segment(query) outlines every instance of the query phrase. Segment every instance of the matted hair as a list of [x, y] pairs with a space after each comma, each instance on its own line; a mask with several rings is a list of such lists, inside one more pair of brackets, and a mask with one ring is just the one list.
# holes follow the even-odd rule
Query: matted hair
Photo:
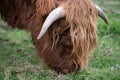
[[[43, 3], [45, 3], [44, 1], [38, 0], [39, 3], [37, 7], [37, 14], [39, 15], [44, 13], [44, 15], [50, 13], [47, 11], [50, 11], [56, 7], [60, 6], [55, 4], [60, 4], [64, 6], [66, 13], [66, 17], [62, 19], [57, 20], [55, 23], [53, 23], [47, 32], [39, 41], [40, 41], [40, 45], [38, 45], [38, 53], [43, 60], [45, 64], [46, 64], [51, 67], [55, 70], [59, 72], [59, 71], [65, 73], [78, 70], [86, 67], [88, 62], [88, 57], [91, 50], [93, 50], [96, 45], [97, 33], [96, 27], [97, 17], [97, 11], [91, 0], [75, 0], [77, 1], [69, 0], [64, 0], [64, 4], [62, 1], [57, 3], [57, 2], [53, 4], [52, 1], [50, 4], [49, 0], [47, 0], [46, 4], [48, 4], [47, 9], [45, 8], [41, 10], [41, 8], [40, 8]], [[41, 23], [40, 19], [39, 20]]]
[[[53, 69], [58, 72], [66, 73], [70, 72], [77, 71], [86, 67], [88, 63], [88, 61], [89, 53], [95, 48], [96, 44], [97, 36], [97, 32], [96, 25], [98, 13], [95, 7], [95, 4], [92, 3], [92, 0], [0, 0], [0, 13], [3, 19], [8, 22], [8, 24], [14, 27], [22, 29], [25, 29], [31, 32], [32, 37], [37, 51], [38, 56], [40, 57], [44, 64], [45, 64]], [[61, 6], [64, 8], [66, 16], [63, 18], [57, 20], [52, 24], [43, 37], [38, 40], [37, 41], [37, 37], [42, 27], [42, 26], [50, 12], [60, 6]]]

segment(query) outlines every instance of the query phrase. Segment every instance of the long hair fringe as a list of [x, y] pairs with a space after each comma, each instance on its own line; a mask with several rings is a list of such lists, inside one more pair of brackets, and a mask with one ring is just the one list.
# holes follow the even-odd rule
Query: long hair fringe
[[96, 11], [94, 4], [90, 1], [92, 0], [78, 0], [74, 1], [71, 0], [67, 1], [66, 7], [66, 11], [67, 15], [66, 14], [66, 19], [68, 22], [70, 26], [70, 33], [73, 46], [72, 54], [70, 55], [74, 56], [74, 61], [80, 65], [78, 66], [84, 67], [86, 66], [88, 62], [88, 58], [90, 51], [94, 49], [96, 45], [97, 33], [96, 25], [97, 17], [97, 9]]

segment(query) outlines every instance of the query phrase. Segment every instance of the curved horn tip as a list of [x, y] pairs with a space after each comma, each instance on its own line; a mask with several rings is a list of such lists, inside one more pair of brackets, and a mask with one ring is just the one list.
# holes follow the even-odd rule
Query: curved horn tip
[[38, 35], [37, 40], [41, 38], [41, 36], [39, 36]]
[[98, 12], [98, 16], [102, 18], [105, 22], [107, 24], [109, 24], [108, 18], [107, 17], [103, 10], [98, 6], [96, 4], [95, 6]]
[[63, 7], [59, 7], [57, 8], [50, 12], [50, 13], [47, 17], [44, 23], [43, 24], [42, 28], [37, 38], [38, 39], [40, 39], [46, 32], [51, 25], [53, 23], [57, 20], [61, 18], [65, 17], [65, 11]]

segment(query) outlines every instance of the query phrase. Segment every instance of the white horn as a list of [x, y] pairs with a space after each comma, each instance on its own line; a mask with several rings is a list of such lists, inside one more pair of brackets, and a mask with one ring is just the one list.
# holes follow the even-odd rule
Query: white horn
[[65, 17], [65, 9], [64, 11], [63, 7], [59, 7], [57, 8], [52, 11], [51, 12], [48, 16], [43, 24], [42, 28], [37, 38], [38, 39], [40, 39], [45, 33], [51, 25], [52, 23], [61, 18]]
[[98, 12], [98, 16], [102, 18], [105, 22], [106, 24], [110, 23], [108, 21], [108, 19], [105, 13], [104, 12], [99, 6], [95, 5], [96, 8]]

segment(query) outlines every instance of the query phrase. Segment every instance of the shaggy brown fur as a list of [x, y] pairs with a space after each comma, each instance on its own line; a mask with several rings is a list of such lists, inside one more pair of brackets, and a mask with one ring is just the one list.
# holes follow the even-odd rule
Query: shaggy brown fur
[[[31, 32], [32, 37], [36, 47], [37, 53], [44, 63], [49, 66], [53, 69], [58, 72], [66, 73], [75, 71], [79, 71], [78, 70], [86, 67], [88, 62], [88, 57], [91, 50], [93, 50], [96, 44], [97, 34], [96, 29], [97, 15], [97, 11], [94, 5], [91, 0], [0, 0], [0, 12], [5, 21], [7, 21], [9, 25], [11, 25], [14, 27], [25, 29], [26, 29]], [[49, 29], [46, 33], [41, 39], [37, 40], [37, 37], [41, 28], [41, 27], [49, 13], [54, 9], [58, 7], [59, 6], [63, 6], [66, 12], [66, 18], [60, 19], [53, 23]]]

